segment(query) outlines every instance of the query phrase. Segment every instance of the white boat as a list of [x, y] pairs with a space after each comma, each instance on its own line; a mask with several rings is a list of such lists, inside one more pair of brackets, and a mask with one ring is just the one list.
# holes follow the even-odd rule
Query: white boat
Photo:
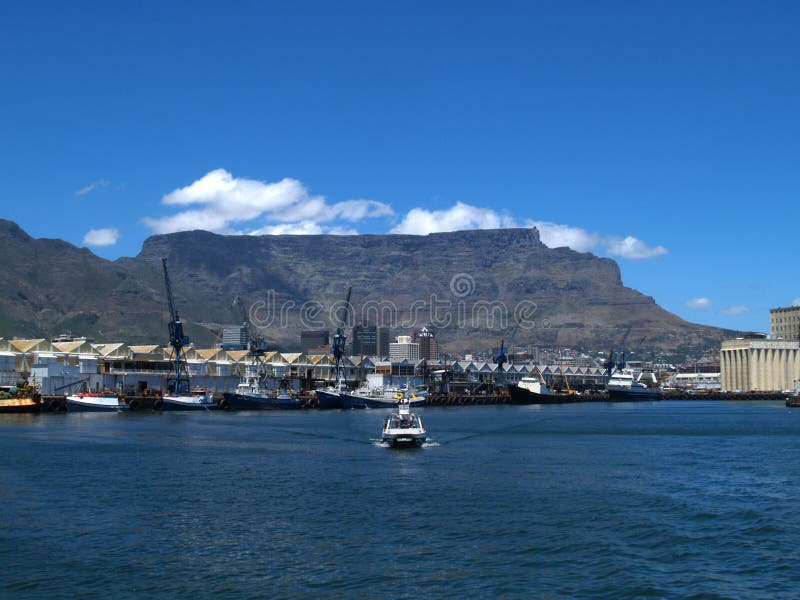
[[118, 395], [113, 392], [101, 392], [97, 393], [85, 392], [74, 394], [66, 397], [66, 407], [69, 412], [115, 412], [129, 409], [129, 405], [120, 400]]
[[410, 403], [405, 395], [397, 406], [397, 411], [387, 416], [384, 422], [382, 434], [382, 441], [394, 447], [407, 447], [420, 446], [426, 441], [427, 433], [421, 418], [410, 411]]
[[352, 392], [347, 392], [342, 395], [342, 403], [345, 408], [395, 408], [403, 399], [412, 406], [424, 406], [428, 393], [426, 388], [419, 388], [409, 391], [408, 386], [402, 388], [377, 386], [377, 387], [364, 386]]
[[185, 394], [167, 394], [162, 397], [161, 409], [166, 411], [214, 410], [218, 408], [213, 396], [213, 392], [201, 389], [194, 389], [191, 393]]
[[656, 388], [652, 388], [642, 383], [635, 378], [634, 373], [631, 369], [624, 368], [615, 370], [611, 375], [606, 387], [609, 395], [609, 400], [624, 401], [647, 400], [659, 400], [663, 397], [661, 389]]

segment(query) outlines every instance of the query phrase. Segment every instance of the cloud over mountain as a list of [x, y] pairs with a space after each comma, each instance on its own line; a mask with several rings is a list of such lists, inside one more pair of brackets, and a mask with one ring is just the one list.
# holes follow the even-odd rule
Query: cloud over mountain
[[[178, 209], [175, 213], [162, 217], [146, 217], [141, 221], [155, 233], [163, 234], [181, 231], [200, 230], [226, 234], [270, 235], [285, 234], [359, 234], [354, 225], [372, 219], [390, 217], [395, 213], [390, 205], [370, 199], [350, 199], [330, 204], [322, 195], [312, 195], [300, 181], [288, 177], [273, 183], [235, 176], [223, 169], [216, 169], [190, 184], [166, 194], [161, 200], [164, 206]], [[483, 229], [499, 229], [521, 227], [537, 227], [543, 242], [550, 247], [566, 246], [581, 252], [595, 251], [601, 254], [631, 259], [653, 258], [668, 253], [664, 246], [652, 246], [633, 236], [604, 235], [577, 227], [545, 221], [528, 219], [520, 223], [504, 211], [458, 202], [449, 208], [433, 210], [418, 207], [410, 209], [389, 233], [424, 235], [431, 233]]]
[[162, 204], [181, 209], [176, 214], [159, 218], [145, 217], [142, 222], [156, 234], [198, 229], [219, 233], [263, 234], [268, 233], [325, 233], [339, 228], [330, 222], [337, 220], [352, 222], [394, 214], [390, 206], [373, 200], [355, 199], [329, 204], [323, 196], [310, 194], [299, 180], [288, 178], [272, 183], [245, 178], [237, 178], [223, 168], [208, 173], [188, 186], [174, 190], [163, 197]]

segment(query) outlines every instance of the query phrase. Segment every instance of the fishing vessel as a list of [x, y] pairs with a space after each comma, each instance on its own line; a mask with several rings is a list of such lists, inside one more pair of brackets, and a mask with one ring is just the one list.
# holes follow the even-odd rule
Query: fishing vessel
[[547, 385], [540, 372], [537, 370], [538, 377], [531, 375], [524, 377], [516, 384], [509, 384], [508, 388], [512, 404], [534, 404], [559, 403], [575, 401], [574, 394], [559, 392], [554, 391]]
[[364, 386], [352, 392], [344, 394], [344, 399], [343, 404], [348, 404], [355, 408], [393, 408], [397, 406], [400, 401], [404, 399], [410, 406], [424, 406], [427, 394], [427, 390], [417, 390], [409, 391], [408, 386], [402, 388], [381, 386], [377, 387]]
[[296, 409], [300, 409], [300, 401], [298, 397], [287, 389], [276, 388], [269, 385], [269, 379], [261, 368], [259, 362], [254, 362], [246, 367], [245, 375], [237, 386], [234, 392], [224, 393], [221, 407], [232, 410]]
[[397, 411], [387, 416], [384, 421], [382, 433], [382, 441], [393, 447], [419, 447], [427, 440], [427, 432], [422, 421], [421, 417], [411, 412], [407, 397], [403, 397], [397, 406]]
[[0, 386], [0, 413], [34, 413], [42, 411], [44, 403], [38, 385], [31, 385], [24, 381], [18, 381], [16, 386]]
[[341, 381], [335, 385], [314, 390], [317, 400], [318, 409], [339, 409], [343, 408], [342, 395], [346, 392], [346, 388]]
[[66, 407], [68, 412], [115, 412], [124, 411], [129, 409], [129, 405], [121, 400], [116, 392], [80, 392], [66, 397]]
[[195, 388], [187, 393], [175, 392], [167, 394], [162, 397], [160, 406], [162, 411], [184, 411], [207, 410], [214, 410], [218, 408], [214, 398], [213, 392], [199, 388]]

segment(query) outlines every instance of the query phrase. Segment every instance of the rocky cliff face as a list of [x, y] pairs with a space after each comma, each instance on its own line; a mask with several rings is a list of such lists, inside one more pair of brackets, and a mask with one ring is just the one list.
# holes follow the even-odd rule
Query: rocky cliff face
[[319, 327], [336, 329], [331, 307], [344, 299], [348, 286], [352, 286], [350, 323], [368, 320], [391, 327], [396, 334], [410, 333], [413, 328], [432, 324], [442, 345], [449, 351], [483, 350], [516, 332], [514, 344], [557, 344], [608, 348], [626, 338], [628, 347], [674, 349], [685, 345], [714, 347], [726, 334], [723, 330], [690, 324], [656, 306], [653, 299], [623, 286], [616, 262], [563, 248], [550, 249], [542, 244], [535, 229], [482, 230], [425, 235], [293, 236], [222, 236], [200, 231], [150, 237], [137, 257], [111, 262], [58, 240], [33, 240], [13, 223], [0, 221], [0, 244], [7, 258], [0, 267], [5, 285], [0, 294], [0, 335], [54, 335], [65, 331], [106, 340], [161, 342], [166, 341], [166, 312], [160, 259], [167, 256], [176, 302], [191, 334], [199, 344], [212, 344], [221, 325], [239, 321], [230, 303], [239, 294], [252, 308], [251, 315], [265, 336], [283, 349], [299, 349], [299, 330]]

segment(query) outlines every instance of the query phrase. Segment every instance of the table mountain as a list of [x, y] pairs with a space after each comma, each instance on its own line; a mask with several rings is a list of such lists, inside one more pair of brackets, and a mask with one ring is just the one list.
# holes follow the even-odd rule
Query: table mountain
[[176, 303], [192, 338], [200, 345], [213, 344], [222, 326], [240, 321], [231, 305], [234, 296], [242, 296], [260, 330], [277, 348], [299, 350], [299, 331], [306, 328], [335, 329], [334, 303], [341, 303], [352, 285], [350, 324], [367, 320], [392, 327], [394, 334], [410, 334], [415, 327], [432, 325], [443, 348], [452, 352], [487, 349], [514, 335], [514, 345], [545, 344], [599, 348], [626, 346], [638, 349], [712, 348], [732, 332], [689, 323], [659, 307], [653, 299], [623, 285], [616, 261], [564, 248], [548, 248], [540, 241], [537, 229], [476, 230], [425, 235], [354, 235], [224, 236], [198, 230], [149, 237], [138, 256], [109, 261], [60, 240], [32, 239], [14, 223], [0, 220], [0, 242], [5, 258], [0, 267], [5, 284], [0, 292], [0, 336], [52, 336], [65, 332], [110, 341], [165, 343], [167, 314], [160, 258], [167, 256]]

